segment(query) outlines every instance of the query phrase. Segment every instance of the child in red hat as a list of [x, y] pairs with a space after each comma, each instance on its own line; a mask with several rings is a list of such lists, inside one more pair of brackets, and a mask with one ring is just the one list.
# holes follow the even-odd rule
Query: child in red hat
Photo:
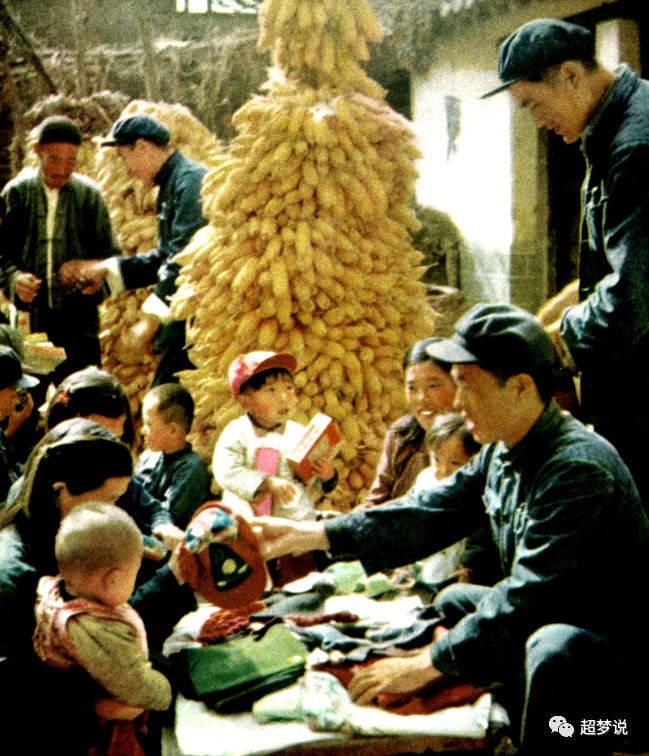
[[329, 460], [320, 460], [312, 465], [318, 479], [315, 492], [300, 482], [290, 469], [285, 456], [304, 435], [304, 426], [292, 421], [298, 401], [293, 375], [297, 366], [296, 358], [289, 353], [253, 352], [235, 358], [229, 369], [229, 382], [233, 396], [245, 411], [244, 415], [231, 422], [223, 431], [216, 445], [213, 460], [214, 477], [224, 491], [223, 503], [245, 518], [268, 515], [296, 520], [315, 519], [314, 494], [330, 492], [337, 485], [337, 473]]

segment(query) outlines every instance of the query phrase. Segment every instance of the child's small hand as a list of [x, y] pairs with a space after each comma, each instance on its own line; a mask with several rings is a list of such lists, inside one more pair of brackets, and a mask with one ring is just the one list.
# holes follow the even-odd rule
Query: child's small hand
[[142, 708], [125, 704], [111, 698], [104, 698], [95, 701], [95, 709], [100, 722], [104, 722], [112, 720], [132, 721], [142, 714], [146, 710]]
[[164, 524], [156, 526], [153, 530], [154, 535], [161, 538], [167, 548], [172, 551], [181, 543], [184, 542], [185, 533], [175, 525], [171, 524]]
[[297, 490], [292, 484], [285, 480], [274, 476], [268, 476], [259, 491], [270, 493], [273, 497], [274, 503], [283, 506], [289, 505], [297, 495]]
[[322, 457], [311, 462], [311, 466], [317, 477], [326, 482], [333, 478], [335, 471], [334, 467], [330, 460]]

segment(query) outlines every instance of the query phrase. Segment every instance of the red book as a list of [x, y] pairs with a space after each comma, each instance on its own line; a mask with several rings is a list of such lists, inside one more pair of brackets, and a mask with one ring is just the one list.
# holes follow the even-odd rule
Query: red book
[[311, 463], [316, 460], [324, 458], [329, 459], [334, 456], [340, 443], [341, 439], [332, 419], [325, 415], [319, 413], [314, 416], [309, 424], [305, 429], [304, 435], [291, 451], [287, 454], [286, 458], [294, 474], [304, 483], [309, 483], [315, 476]]
[[[276, 476], [278, 471], [280, 454], [278, 450], [270, 447], [259, 447], [256, 454], [255, 469], [272, 476]], [[272, 512], [272, 507], [273, 499], [272, 494], [267, 493], [253, 503], [253, 508], [257, 516], [270, 516]]]

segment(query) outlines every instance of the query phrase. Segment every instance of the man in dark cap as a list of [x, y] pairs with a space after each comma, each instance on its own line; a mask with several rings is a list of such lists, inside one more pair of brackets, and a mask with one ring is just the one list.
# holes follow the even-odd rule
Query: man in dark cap
[[[558, 133], [566, 143], [579, 142], [586, 161], [587, 176], [583, 186], [579, 303], [565, 310], [550, 330], [567, 363], [580, 373], [582, 417], [615, 445], [632, 472], [645, 506], [649, 510], [649, 470], [642, 441], [649, 433], [649, 372], [646, 368], [646, 355], [649, 349], [649, 83], [624, 66], [612, 73], [595, 60], [595, 36], [580, 26], [552, 19], [539, 19], [521, 27], [505, 41], [500, 52], [499, 73], [502, 85], [485, 96], [507, 89], [517, 104], [529, 110], [537, 126]], [[620, 402], [621, 386], [629, 400]]]
[[2, 226], [2, 247], [0, 251], [0, 286], [19, 309], [29, 309], [32, 332], [46, 332], [53, 343], [66, 349], [67, 358], [51, 376], [56, 384], [65, 376], [90, 364], [100, 364], [98, 305], [103, 297], [96, 285], [81, 287], [64, 285], [59, 278], [60, 267], [67, 261], [110, 256], [121, 253], [112, 227], [107, 207], [96, 184], [86, 177], [74, 172], [82, 136], [76, 123], [65, 116], [54, 116], [44, 120], [40, 126], [35, 150], [40, 164], [38, 170], [26, 170], [7, 184], [3, 192], [7, 210]]
[[165, 125], [148, 115], [137, 114], [119, 120], [113, 127], [110, 137], [103, 142], [103, 146], [115, 147], [129, 174], [149, 185], [155, 184], [160, 188], [157, 200], [158, 234], [157, 247], [152, 251], [132, 256], [65, 266], [63, 273], [72, 285], [98, 284], [106, 279], [112, 293], [156, 284], [156, 290], [142, 306], [144, 316], [133, 329], [130, 346], [135, 351], [154, 337], [161, 356], [153, 385], [177, 381], [177, 371], [193, 368], [185, 351], [185, 322], [174, 320], [169, 308], [169, 299], [176, 289], [176, 278], [180, 267], [172, 258], [187, 245], [196, 231], [208, 222], [202, 217], [201, 188], [207, 169], [188, 158], [170, 145], [171, 133]]
[[23, 373], [22, 365], [19, 357], [11, 347], [0, 345], [0, 505], [5, 501], [10, 487], [22, 473], [22, 466], [16, 462], [11, 453], [11, 448], [4, 431], [12, 415], [26, 401], [27, 391], [39, 385], [38, 379]]
[[[649, 667], [649, 653], [642, 633], [644, 610], [642, 599], [649, 587], [646, 568], [649, 524], [630, 474], [614, 447], [557, 406], [553, 398], [560, 359], [550, 336], [536, 319], [521, 309], [505, 305], [478, 305], [457, 322], [455, 336], [427, 347], [432, 357], [454, 364], [451, 373], [457, 387], [456, 404], [475, 439], [485, 445], [476, 457], [453, 475], [430, 488], [416, 487], [404, 497], [369, 510], [353, 512], [324, 522], [299, 523], [269, 518], [255, 521], [265, 557], [325, 548], [333, 559], [360, 559], [368, 574], [420, 560], [478, 529], [486, 511], [505, 577], [493, 587], [459, 584], [444, 589], [435, 600], [445, 626], [435, 631], [432, 644], [413, 657], [382, 660], [357, 671], [348, 689], [361, 705], [383, 693], [409, 693], [443, 679], [461, 679], [481, 688], [503, 683], [501, 694], [515, 726], [521, 724], [521, 754], [608, 753], [617, 739], [611, 722], [626, 720], [626, 735], [638, 734], [645, 717], [636, 719], [624, 692], [636, 691], [628, 682], [633, 674], [643, 679]], [[609, 719], [610, 729], [594, 738], [579, 736], [581, 722]], [[564, 738], [549, 721], [559, 715], [575, 729], [573, 738]]]

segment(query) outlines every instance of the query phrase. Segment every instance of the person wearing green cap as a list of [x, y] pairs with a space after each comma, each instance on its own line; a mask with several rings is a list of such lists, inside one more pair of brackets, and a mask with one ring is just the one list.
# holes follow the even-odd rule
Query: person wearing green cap
[[644, 635], [644, 597], [649, 589], [646, 565], [649, 523], [628, 469], [612, 444], [560, 409], [553, 398], [562, 361], [550, 336], [534, 316], [510, 305], [477, 305], [457, 322], [454, 337], [430, 345], [431, 356], [452, 364], [451, 374], [457, 387], [455, 403], [475, 440], [483, 444], [481, 451], [448, 479], [412, 489], [407, 495], [375, 508], [352, 512], [324, 522], [293, 522], [270, 518], [254, 521], [265, 558], [324, 548], [334, 560], [360, 559], [368, 575], [422, 559], [474, 532], [487, 512], [494, 543], [499, 551], [504, 578], [492, 587], [456, 583], [442, 591], [434, 602], [444, 621], [430, 644], [412, 657], [385, 659], [356, 671], [348, 691], [361, 704], [371, 703], [380, 693], [408, 694], [441, 681], [460, 679], [481, 688], [501, 684], [496, 692], [511, 716], [513, 737], [520, 724], [520, 754], [610, 754], [616, 736], [568, 740], [547, 725], [552, 716], [561, 715], [578, 730], [581, 720], [626, 718], [629, 734], [639, 734], [645, 719], [633, 709], [633, 680], [649, 672], [649, 652]]
[[[517, 105], [529, 111], [536, 126], [556, 133], [567, 143], [579, 143], [586, 162], [586, 177], [582, 191], [582, 221], [579, 272], [579, 303], [566, 309], [550, 330], [567, 364], [580, 374], [581, 417], [614, 444], [630, 468], [645, 506], [649, 511], [649, 468], [642, 440], [649, 434], [649, 378], [645, 356], [649, 347], [649, 84], [625, 65], [612, 72], [596, 61], [594, 34], [580, 26], [555, 19], [538, 19], [519, 28], [502, 44], [499, 60], [500, 85], [485, 97], [507, 89]], [[630, 398], [631, 411], [626, 411], [619, 399], [621, 390]]]
[[51, 379], [55, 384], [71, 373], [92, 364], [100, 365], [98, 304], [104, 299], [99, 286], [67, 286], [59, 278], [59, 270], [66, 261], [108, 257], [122, 252], [113, 230], [106, 204], [97, 185], [87, 177], [75, 172], [77, 155], [82, 143], [82, 135], [77, 124], [66, 116], [53, 116], [44, 120], [38, 128], [35, 151], [39, 161], [38, 169], [24, 171], [8, 183], [3, 190], [6, 213], [1, 227], [0, 266], [0, 286], [20, 310], [29, 310], [32, 332], [46, 332], [53, 343], [65, 349], [67, 358], [52, 374]]

